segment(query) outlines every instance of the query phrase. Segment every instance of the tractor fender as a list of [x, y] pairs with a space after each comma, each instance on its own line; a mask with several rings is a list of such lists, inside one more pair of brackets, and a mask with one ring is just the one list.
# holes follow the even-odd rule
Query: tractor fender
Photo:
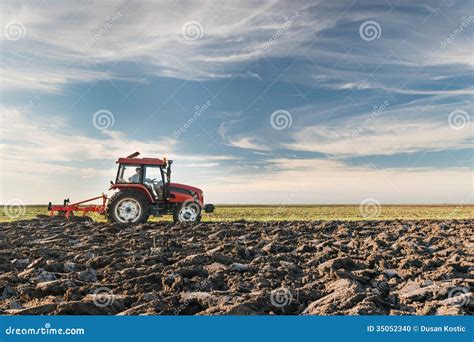
[[117, 190], [121, 191], [126, 190], [133, 190], [138, 191], [141, 193], [148, 199], [149, 203], [153, 203], [154, 201], [153, 197], [151, 193], [147, 187], [142, 184], [122, 184], [118, 183], [120, 184], [114, 184], [110, 186], [109, 190]]

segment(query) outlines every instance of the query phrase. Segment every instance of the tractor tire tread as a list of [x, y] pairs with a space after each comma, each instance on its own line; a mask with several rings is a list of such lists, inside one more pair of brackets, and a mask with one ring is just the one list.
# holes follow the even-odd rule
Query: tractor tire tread
[[141, 193], [137, 191], [131, 190], [122, 190], [112, 195], [112, 196], [107, 203], [106, 209], [106, 213], [107, 219], [111, 222], [121, 222], [115, 217], [114, 210], [114, 204], [118, 201], [124, 197], [132, 197], [138, 201], [141, 205], [143, 209], [141, 216], [138, 220], [132, 223], [146, 223], [150, 215], [148, 211], [150, 206], [146, 197]]
[[[173, 209], [173, 222], [176, 223], [181, 223], [179, 219], [179, 213], [181, 209], [183, 203], [179, 203], [175, 205]], [[200, 223], [202, 218], [201, 211], [193, 223]]]

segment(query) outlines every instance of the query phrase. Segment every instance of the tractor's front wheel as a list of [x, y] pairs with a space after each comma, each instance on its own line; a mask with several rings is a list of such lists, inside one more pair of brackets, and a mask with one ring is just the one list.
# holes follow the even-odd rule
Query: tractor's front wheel
[[144, 195], [135, 191], [120, 191], [112, 196], [108, 202], [107, 207], [107, 215], [109, 220], [113, 222], [128, 223], [143, 223], [147, 221], [149, 216], [148, 210], [149, 206], [148, 202]]
[[198, 202], [185, 202], [176, 206], [173, 211], [173, 221], [176, 223], [197, 223], [201, 221], [201, 208]]

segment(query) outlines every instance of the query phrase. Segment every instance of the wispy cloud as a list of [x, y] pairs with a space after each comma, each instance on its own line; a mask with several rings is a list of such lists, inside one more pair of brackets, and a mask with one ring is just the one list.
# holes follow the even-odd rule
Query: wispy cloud
[[[203, 183], [213, 198], [219, 198], [221, 202], [233, 203], [236, 195], [240, 198], [239, 203], [255, 203], [255, 193], [257, 192], [263, 203], [283, 203], [289, 194], [295, 194], [295, 203], [358, 203], [368, 197], [376, 198], [383, 203], [446, 203], [459, 201], [460, 198], [466, 198], [473, 191], [465, 186], [472, 181], [471, 170], [458, 168], [445, 170], [425, 169], [378, 169], [366, 167], [350, 167], [339, 161], [315, 159], [295, 159], [281, 158], [271, 160], [270, 167], [271, 172], [253, 172], [243, 176], [237, 175], [230, 180], [224, 175], [217, 176], [211, 181]], [[250, 195], [247, 189], [252, 189]]]
[[[474, 27], [468, 2], [441, 2], [393, 3], [341, 1], [335, 2], [242, 1], [166, 2], [125, 0], [121, 1], [69, 2], [47, 0], [42, 2], [8, 1], [2, 5], [1, 59], [0, 63], [2, 99], [2, 180], [10, 178], [26, 185], [21, 191], [11, 182], [3, 182], [2, 197], [32, 196], [30, 189], [37, 189], [33, 200], [42, 198], [40, 187], [49, 188], [51, 196], [59, 196], [69, 184], [67, 179], [86, 179], [90, 187], [72, 186], [75, 196], [85, 195], [89, 188], [100, 189], [113, 171], [111, 165], [117, 157], [137, 150], [149, 156], [165, 155], [176, 160], [176, 177], [206, 185], [206, 191], [218, 201], [240, 202], [256, 200], [249, 189], [272, 189], [258, 201], [272, 201], [272, 194], [281, 190], [283, 195], [298, 185], [301, 201], [338, 202], [358, 201], [361, 193], [373, 193], [386, 200], [412, 198], [421, 201], [459, 199], [470, 184], [465, 167], [392, 169], [351, 166], [351, 159], [379, 156], [402, 158], [402, 154], [441, 151], [455, 152], [473, 148], [472, 121], [458, 129], [450, 128], [449, 115], [454, 111], [464, 111], [469, 122], [473, 120], [472, 101], [474, 77], [471, 40]], [[112, 106], [121, 111], [115, 128], [102, 131], [96, 130], [85, 113]], [[178, 139], [170, 134], [187, 121], [195, 105], [212, 99], [212, 108], [203, 115]], [[290, 113], [291, 124], [280, 130], [271, 125], [271, 114], [278, 110]], [[363, 39], [359, 28], [368, 21], [376, 22], [379, 31], [374, 39]], [[13, 22], [21, 23], [20, 37], [9, 37], [7, 26]], [[22, 109], [36, 93], [46, 93], [35, 108]], [[451, 184], [452, 192], [446, 187], [432, 189], [434, 183]], [[386, 103], [381, 111], [374, 112], [374, 108]], [[68, 118], [81, 123], [76, 128]], [[321, 197], [311, 197], [320, 190]]]
[[[46, 181], [50, 184], [57, 182], [59, 178], [65, 177], [75, 184], [82, 182], [87, 183], [86, 179], [103, 180], [103, 185], [94, 189], [105, 190], [107, 181], [115, 177], [115, 160], [135, 151], [140, 151], [143, 156], [160, 157], [165, 157], [176, 160], [178, 168], [186, 168], [176, 173], [179, 178], [193, 173], [192, 168], [211, 169], [219, 165], [221, 161], [237, 160], [236, 156], [220, 155], [205, 155], [181, 153], [177, 148], [175, 140], [167, 138], [146, 141], [128, 138], [122, 132], [110, 130], [98, 131], [100, 137], [93, 137], [76, 131], [73, 135], [67, 133], [75, 130], [63, 119], [44, 121], [37, 121], [38, 115], [22, 112], [16, 109], [2, 107], [1, 112], [1, 128], [0, 159], [2, 163], [0, 175], [3, 185], [2, 196], [20, 196], [20, 192], [31, 201], [35, 202], [35, 198], [41, 198], [41, 192], [35, 193], [29, 193], [29, 188]], [[73, 186], [67, 191], [72, 191], [73, 196], [79, 193], [83, 196], [95, 190], [84, 187], [77, 187]], [[63, 196], [65, 188], [56, 192], [49, 191], [50, 196]], [[16, 179], [23, 184], [19, 189]]]
[[[293, 127], [281, 132], [275, 132], [269, 122], [255, 127], [247, 133], [234, 133], [228, 128], [222, 136], [231, 146], [260, 151], [281, 150], [318, 152], [335, 156], [376, 155], [390, 155], [411, 152], [465, 149], [474, 147], [474, 133], [469, 121], [459, 129], [453, 129], [449, 119], [449, 114], [456, 110], [468, 109], [473, 105], [470, 97], [447, 97], [449, 93], [435, 98], [421, 99], [402, 104], [391, 104], [386, 100], [377, 103], [384, 104], [381, 111], [375, 109], [365, 110], [360, 106], [364, 102], [344, 105], [329, 109], [318, 110], [313, 105], [289, 109], [294, 121]], [[236, 121], [232, 126], [234, 132], [241, 132]], [[259, 141], [254, 141], [256, 136], [260, 137]]]
[[269, 151], [272, 149], [267, 146], [265, 146], [260, 140], [260, 142], [254, 137], [240, 137], [242, 138], [230, 139], [229, 138], [228, 144], [231, 146], [240, 148], [253, 150], [260, 151]]
[[[254, 1], [234, 3], [194, 2], [168, 4], [145, 1], [124, 1], [112, 4], [108, 2], [85, 2], [67, 3], [50, 1], [39, 4], [16, 2], [5, 6], [3, 21], [16, 20], [24, 25], [26, 33], [21, 42], [10, 42], [3, 36], [5, 66], [4, 71], [8, 81], [6, 86], [33, 87], [49, 91], [57, 91], [59, 86], [69, 82], [88, 81], [122, 75], [113, 68], [113, 63], [122, 62], [140, 63], [144, 71], [164, 76], [200, 80], [238, 76], [256, 77], [256, 72], [240, 73], [241, 67], [247, 63], [265, 58], [311, 58], [320, 70], [328, 73], [322, 84], [340, 82], [339, 88], [370, 86], [360, 81], [360, 72], [368, 73], [373, 65], [391, 65], [406, 69], [432, 65], [464, 65], [472, 67], [473, 63], [470, 54], [469, 33], [473, 30], [469, 26], [448, 49], [440, 49], [440, 43], [456, 29], [465, 13], [463, 9], [446, 4], [437, 10], [450, 13], [452, 19], [447, 25], [438, 25], [438, 21], [428, 20], [433, 12], [414, 4], [408, 6], [403, 14], [376, 5], [370, 10], [359, 8], [350, 1], [333, 4], [316, 3], [307, 4], [272, 1], [263, 2], [256, 6]], [[378, 17], [384, 34], [372, 47], [362, 40], [355, 44], [359, 22]], [[183, 25], [191, 21], [197, 21], [202, 26], [201, 39], [187, 42], [182, 35]], [[394, 33], [405, 29], [407, 22], [416, 23], [423, 18], [427, 21], [408, 39]], [[296, 74], [294, 81], [311, 82], [313, 64], [302, 68], [299, 78]], [[96, 67], [105, 63], [112, 63], [106, 72], [97, 72]], [[330, 30], [349, 34], [338, 35], [336, 44]], [[346, 63], [351, 60], [356, 63], [350, 69]], [[38, 64], [42, 67], [31, 72]], [[367, 56], [367, 47], [372, 54]], [[397, 49], [403, 43], [403, 50]], [[14, 47], [15, 53], [9, 53]]]
[[292, 136], [293, 142], [282, 144], [287, 149], [318, 152], [339, 156], [368, 155], [386, 155], [422, 151], [450, 150], [470, 148], [474, 146], [474, 132], [468, 124], [457, 130], [452, 128], [449, 121], [449, 114], [457, 109], [468, 108], [470, 102], [453, 104], [435, 104], [430, 100], [431, 105], [425, 100], [393, 108], [389, 108], [381, 113], [371, 112], [360, 115], [333, 119], [320, 124], [304, 128]]

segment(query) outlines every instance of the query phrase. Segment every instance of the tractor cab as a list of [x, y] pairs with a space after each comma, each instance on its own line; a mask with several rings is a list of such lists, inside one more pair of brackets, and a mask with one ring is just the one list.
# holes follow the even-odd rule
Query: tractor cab
[[116, 181], [115, 184], [140, 184], [145, 186], [156, 200], [164, 200], [165, 186], [166, 178], [165, 173], [163, 170], [163, 166], [151, 164], [143, 164], [139, 165], [135, 164], [119, 164]]
[[116, 179], [114, 184], [119, 188], [131, 187], [137, 189], [141, 189], [149, 194], [154, 201], [165, 201], [169, 193], [171, 169], [172, 160], [153, 158], [136, 158], [137, 154], [133, 154], [125, 158], [120, 158], [116, 161], [119, 164]]

